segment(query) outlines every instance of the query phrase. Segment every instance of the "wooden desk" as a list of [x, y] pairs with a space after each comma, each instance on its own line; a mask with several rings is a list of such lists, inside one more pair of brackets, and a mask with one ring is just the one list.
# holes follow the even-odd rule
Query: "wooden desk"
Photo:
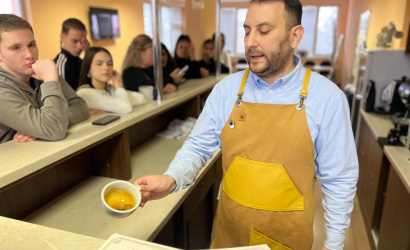
[[249, 65], [246, 63], [238, 63], [234, 65], [234, 70], [236, 71], [245, 70], [249, 68]]
[[359, 123], [358, 144], [357, 148], [359, 163], [359, 180], [357, 186], [357, 194], [367, 233], [372, 249], [388, 250], [391, 249], [408, 249], [410, 246], [410, 214], [409, 210], [410, 202], [410, 162], [409, 164], [410, 151], [404, 147], [392, 146], [387, 146], [381, 147], [377, 140], [380, 137], [386, 137], [390, 129], [394, 127], [389, 116], [364, 112], [361, 108]]
[[[202, 105], [215, 84], [226, 75], [218, 79], [214, 77], [190, 80], [180, 86], [177, 92], [165, 95], [165, 100], [160, 102], [154, 101], [144, 105], [135, 107], [132, 113], [122, 114], [119, 120], [105, 126], [94, 126], [90, 123], [104, 115], [94, 116], [88, 120], [69, 128], [66, 140], [54, 142], [37, 141], [19, 144], [8, 142], [0, 145], [0, 216], [28, 221], [68, 231], [104, 239], [116, 232], [146, 240], [153, 240], [172, 217], [188, 196], [197, 187], [204, 192], [215, 194], [214, 184], [218, 186], [215, 169], [220, 159], [220, 152], [211, 160], [203, 172], [192, 187], [148, 206], [156, 206], [150, 209], [138, 209], [129, 219], [128, 223], [124, 223], [126, 219], [119, 220], [110, 217], [103, 212], [99, 199], [99, 193], [105, 184], [118, 178], [132, 181], [145, 174], [162, 174], [165, 170], [182, 143], [156, 138], [155, 133], [165, 129], [169, 122], [176, 118], [198, 117]], [[211, 181], [207, 186], [197, 185], [204, 178]], [[201, 201], [196, 194], [194, 201]], [[158, 163], [160, 168], [152, 167]], [[142, 153], [148, 150], [148, 156]], [[188, 214], [182, 218], [190, 218]], [[139, 225], [136, 221], [144, 222]]]
[[313, 71], [318, 72], [330, 72], [332, 68], [332, 66], [315, 65], [305, 65], [304, 67]]

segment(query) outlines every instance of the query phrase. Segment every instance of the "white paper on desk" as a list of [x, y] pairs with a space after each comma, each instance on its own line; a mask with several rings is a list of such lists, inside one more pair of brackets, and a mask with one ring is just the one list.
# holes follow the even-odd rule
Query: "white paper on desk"
[[110, 236], [110, 238], [98, 249], [101, 250], [141, 250], [179, 250], [176, 248], [174, 248], [162, 245], [133, 238], [118, 234], [114, 234]]
[[[179, 250], [179, 249], [166, 246], [154, 243], [141, 240], [118, 234], [114, 234], [98, 249], [101, 250], [158, 250]], [[271, 250], [267, 245], [257, 245], [255, 246], [250, 246], [230, 248], [224, 248], [219, 250], [229, 249], [232, 250], [232, 249], [243, 250]]]
[[197, 119], [195, 118], [190, 117], [183, 121], [179, 119], [175, 119], [172, 121], [170, 123], [167, 127], [167, 129], [156, 134], [157, 136], [162, 138], [169, 139], [178, 140], [187, 136], [190, 134], [195, 124]]

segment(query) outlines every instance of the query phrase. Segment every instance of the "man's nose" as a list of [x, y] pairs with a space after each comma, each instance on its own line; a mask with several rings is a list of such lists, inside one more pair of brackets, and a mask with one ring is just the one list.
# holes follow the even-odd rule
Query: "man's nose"
[[25, 54], [24, 54], [26, 59], [33, 59], [34, 57], [34, 51], [33, 51], [29, 48], [25, 48]]
[[249, 33], [246, 39], [246, 36], [245, 39], [245, 46], [249, 48], [250, 47], [256, 47], [258, 44], [258, 37], [256, 33], [257, 32], [249, 32]]

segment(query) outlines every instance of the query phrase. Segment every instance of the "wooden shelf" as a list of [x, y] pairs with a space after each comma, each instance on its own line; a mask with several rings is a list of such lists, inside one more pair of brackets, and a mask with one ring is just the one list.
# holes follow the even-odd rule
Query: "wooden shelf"
[[[182, 190], [163, 199], [149, 202], [144, 208], [138, 208], [137, 211], [128, 217], [120, 219], [112, 217], [105, 212], [102, 207], [100, 197], [100, 193], [104, 185], [116, 179], [102, 177], [92, 176], [32, 214], [25, 219], [27, 222], [58, 229], [102, 239], [108, 239], [113, 233], [117, 233], [128, 236], [144, 240], [152, 241], [188, 196], [192, 188]], [[131, 154], [132, 178], [129, 180], [132, 182], [142, 176], [149, 175], [163, 174], [167, 169], [169, 165], [176, 153], [182, 145], [184, 140], [177, 141], [158, 138], [154, 138], [133, 151]], [[209, 161], [207, 166], [203, 169], [195, 185], [201, 182], [202, 176], [208, 171], [208, 167], [219, 157], [220, 153], [216, 153], [216, 157]]]

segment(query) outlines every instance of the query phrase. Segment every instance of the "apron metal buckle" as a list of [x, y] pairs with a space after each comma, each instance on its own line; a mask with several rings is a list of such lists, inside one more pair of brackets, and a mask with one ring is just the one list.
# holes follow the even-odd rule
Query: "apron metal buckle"
[[237, 104], [236, 102], [237, 107], [240, 107], [241, 106], [242, 96], [243, 94], [238, 93]]
[[299, 112], [300, 111], [303, 109], [304, 98], [305, 99], [307, 98], [304, 96], [300, 96], [300, 101], [299, 105], [296, 106], [296, 108]]

